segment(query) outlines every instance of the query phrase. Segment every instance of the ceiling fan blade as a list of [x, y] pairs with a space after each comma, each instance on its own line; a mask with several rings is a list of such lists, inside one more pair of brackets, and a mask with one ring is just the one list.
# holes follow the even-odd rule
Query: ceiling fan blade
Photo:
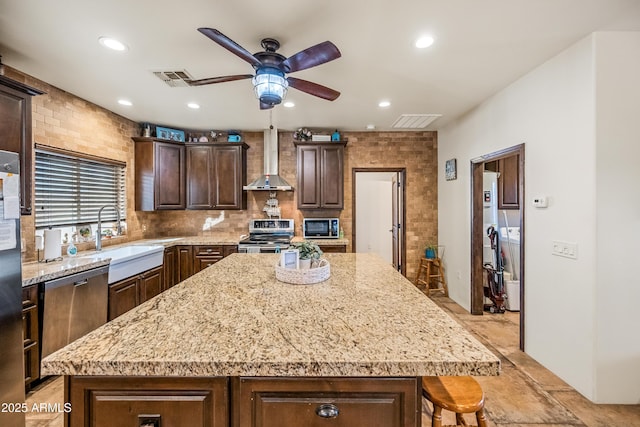
[[262, 110], [271, 109], [275, 106], [274, 105], [261, 102], [260, 103], [260, 109]]
[[308, 81], [291, 77], [288, 77], [287, 79], [289, 86], [309, 94], [328, 100], [332, 101], [336, 99], [340, 96], [340, 92], [339, 92], [327, 87]]
[[206, 28], [198, 28], [198, 31], [247, 62], [256, 67], [262, 65], [261, 61], [254, 57], [254, 55], [216, 29]]
[[291, 56], [282, 62], [282, 66], [287, 73], [303, 70], [334, 60], [341, 57], [341, 53], [335, 45], [329, 41], [324, 42], [306, 49]]
[[254, 77], [250, 74], [241, 74], [243, 75], [238, 75], [222, 76], [218, 77], [201, 79], [197, 80], [188, 80], [187, 83], [191, 86], [198, 86], [226, 82], [247, 79]]

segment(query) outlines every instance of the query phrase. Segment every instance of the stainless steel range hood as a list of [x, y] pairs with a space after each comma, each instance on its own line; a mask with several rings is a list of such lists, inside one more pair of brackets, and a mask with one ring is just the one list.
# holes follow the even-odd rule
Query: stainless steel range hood
[[264, 132], [264, 174], [242, 188], [245, 190], [258, 191], [288, 191], [293, 189], [289, 183], [278, 175], [278, 132], [277, 128], [272, 127]]

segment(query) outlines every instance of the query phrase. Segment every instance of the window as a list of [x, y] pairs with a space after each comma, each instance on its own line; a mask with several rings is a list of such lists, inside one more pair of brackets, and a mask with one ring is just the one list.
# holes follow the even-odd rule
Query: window
[[[36, 229], [52, 227], [58, 228], [86, 224], [94, 224], [98, 222], [98, 210], [105, 205], [115, 205], [120, 213], [121, 220], [125, 220], [126, 210], [126, 200], [125, 163], [58, 149], [36, 145], [35, 176], [35, 223]], [[102, 221], [117, 221], [115, 209], [104, 209], [101, 216]]]

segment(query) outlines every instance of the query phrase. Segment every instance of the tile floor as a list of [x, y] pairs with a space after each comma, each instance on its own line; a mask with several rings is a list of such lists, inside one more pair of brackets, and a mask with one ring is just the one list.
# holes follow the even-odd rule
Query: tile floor
[[[490, 427], [640, 427], [640, 405], [597, 405], [590, 402], [561, 380], [518, 349], [518, 313], [492, 314], [473, 316], [451, 300], [439, 295], [432, 298], [471, 332], [502, 360], [502, 374], [497, 377], [477, 377], [486, 394], [486, 412]], [[64, 398], [62, 378], [52, 378], [40, 385], [26, 396], [29, 407], [36, 403], [63, 403]], [[27, 417], [26, 427], [63, 427], [62, 414], [31, 413]], [[430, 426], [431, 405], [423, 400], [422, 427]], [[454, 424], [454, 418], [445, 411], [444, 424]], [[475, 417], [468, 417], [469, 424], [475, 425]]]

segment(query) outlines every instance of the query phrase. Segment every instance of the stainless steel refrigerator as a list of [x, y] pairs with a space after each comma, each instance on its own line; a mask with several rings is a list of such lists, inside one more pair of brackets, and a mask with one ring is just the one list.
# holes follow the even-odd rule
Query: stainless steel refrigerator
[[0, 406], [0, 426], [7, 427], [25, 426], [24, 405], [25, 401], [22, 318], [22, 289], [20, 235], [19, 168], [19, 158], [17, 153], [0, 151]]

